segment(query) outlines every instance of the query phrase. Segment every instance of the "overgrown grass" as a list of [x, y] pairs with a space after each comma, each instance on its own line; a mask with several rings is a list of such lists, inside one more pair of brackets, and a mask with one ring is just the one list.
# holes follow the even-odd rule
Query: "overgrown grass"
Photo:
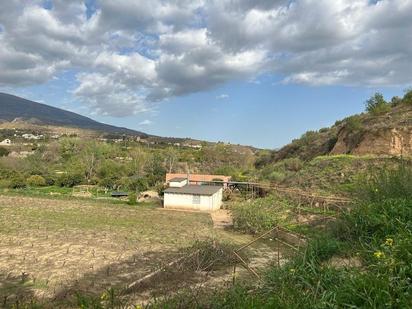
[[255, 234], [256, 233], [260, 233], [266, 231], [278, 224], [287, 222], [291, 214], [291, 210], [292, 206], [288, 204], [288, 201], [273, 195], [267, 197], [241, 202], [234, 203], [229, 206], [232, 211], [234, 228], [243, 232]]
[[[273, 267], [268, 271], [263, 284], [258, 288], [251, 286], [235, 286], [226, 291], [218, 291], [203, 302], [191, 303], [193, 307], [202, 308], [206, 307], [213, 308], [412, 308], [412, 192], [412, 167], [402, 163], [399, 167], [384, 172], [378, 171], [369, 175], [368, 180], [357, 183], [359, 198], [352, 211], [344, 214], [334, 228], [327, 231], [320, 237], [313, 238], [303, 250], [282, 267]], [[352, 265], [343, 263], [352, 260], [358, 261]], [[340, 263], [332, 263], [332, 257]]]

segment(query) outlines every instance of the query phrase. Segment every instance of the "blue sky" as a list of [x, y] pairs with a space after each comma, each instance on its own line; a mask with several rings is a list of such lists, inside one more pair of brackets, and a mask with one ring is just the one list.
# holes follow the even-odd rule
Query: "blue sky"
[[0, 5], [0, 90], [82, 114], [103, 122], [135, 129], [162, 136], [189, 137], [205, 140], [229, 142], [276, 149], [309, 130], [315, 130], [331, 125], [337, 120], [363, 111], [365, 100], [377, 91], [382, 92], [388, 99], [412, 85], [412, 0], [383, 0], [379, 1], [357, 0], [316, 1], [310, 0], [277, 1], [261, 0], [212, 1], [198, 0], [154, 1], [64, 0], [3, 1]]

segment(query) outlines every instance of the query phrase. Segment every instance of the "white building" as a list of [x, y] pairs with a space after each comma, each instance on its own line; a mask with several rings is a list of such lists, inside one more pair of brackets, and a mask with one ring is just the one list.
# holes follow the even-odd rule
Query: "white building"
[[170, 187], [164, 191], [164, 208], [206, 211], [212, 211], [220, 209], [222, 202], [223, 188], [220, 186], [213, 186], [191, 185], [187, 184], [187, 178], [174, 178], [169, 181]]
[[1, 140], [0, 145], [5, 146], [11, 145], [12, 143], [10, 139], [6, 139], [2, 141]]
[[26, 139], [31, 139], [38, 140], [44, 137], [43, 136], [43, 135], [26, 134], [25, 134], [23, 134], [22, 137]]

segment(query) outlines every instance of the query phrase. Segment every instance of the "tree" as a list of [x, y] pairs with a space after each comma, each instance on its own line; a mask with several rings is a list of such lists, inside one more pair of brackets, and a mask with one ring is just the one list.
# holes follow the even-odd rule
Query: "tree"
[[408, 104], [412, 105], [412, 89], [407, 89], [405, 92], [405, 94], [402, 100], [402, 101], [404, 104]]
[[168, 147], [166, 150], [165, 155], [165, 164], [168, 171], [168, 173], [172, 173], [174, 166], [178, 159], [178, 155], [176, 150], [172, 147]]
[[376, 115], [388, 112], [390, 110], [390, 106], [385, 100], [382, 94], [380, 93], [375, 93], [374, 95], [365, 102], [366, 107], [366, 111]]
[[99, 146], [98, 144], [94, 142], [89, 142], [91, 143], [87, 143], [81, 154], [82, 162], [84, 164], [85, 170], [85, 176], [88, 184], [91, 180], [94, 176], [96, 172], [98, 161], [101, 155]]

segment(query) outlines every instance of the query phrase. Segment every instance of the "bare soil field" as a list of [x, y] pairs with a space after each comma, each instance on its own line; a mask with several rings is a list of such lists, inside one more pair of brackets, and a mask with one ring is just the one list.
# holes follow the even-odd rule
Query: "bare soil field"
[[181, 252], [195, 241], [213, 237], [236, 244], [241, 244], [250, 241], [251, 236], [235, 234], [221, 229], [214, 229], [210, 214], [164, 211], [146, 206], [137, 206], [117, 205], [104, 202], [53, 199], [0, 195], [0, 307], [7, 307], [19, 300], [27, 300], [34, 299], [64, 307], [73, 301], [73, 296], [78, 292], [101, 294], [109, 287], [122, 288], [164, 264], [178, 257]]

